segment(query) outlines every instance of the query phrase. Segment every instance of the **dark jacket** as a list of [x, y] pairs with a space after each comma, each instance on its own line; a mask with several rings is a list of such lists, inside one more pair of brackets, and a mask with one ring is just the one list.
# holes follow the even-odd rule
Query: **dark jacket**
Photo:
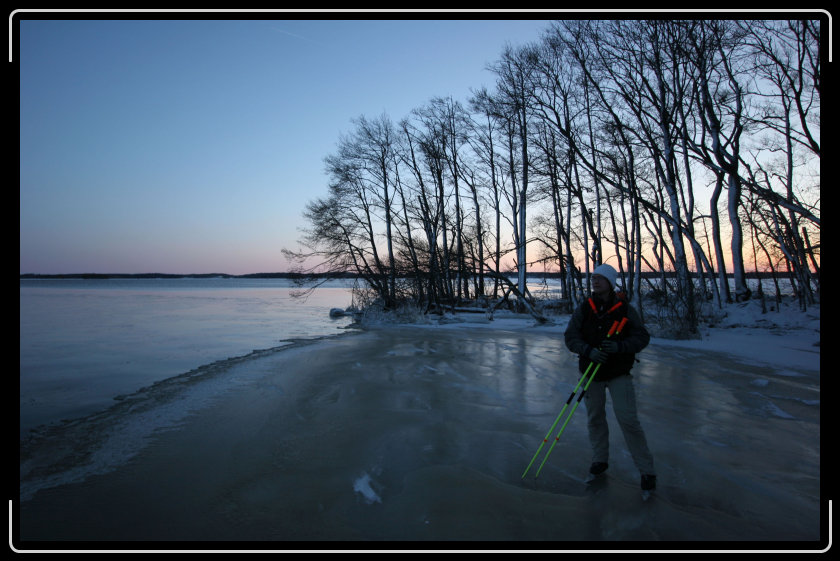
[[638, 313], [626, 300], [618, 298], [614, 292], [610, 292], [605, 302], [593, 297], [582, 303], [574, 312], [565, 331], [565, 344], [569, 350], [579, 355], [579, 369], [583, 373], [591, 362], [588, 355], [591, 348], [599, 346], [606, 336], [613, 323], [627, 317], [627, 322], [620, 333], [610, 338], [619, 342], [619, 352], [611, 355], [607, 361], [601, 365], [596, 375], [595, 380], [606, 380], [629, 373], [635, 363], [635, 355], [648, 345], [650, 337]]

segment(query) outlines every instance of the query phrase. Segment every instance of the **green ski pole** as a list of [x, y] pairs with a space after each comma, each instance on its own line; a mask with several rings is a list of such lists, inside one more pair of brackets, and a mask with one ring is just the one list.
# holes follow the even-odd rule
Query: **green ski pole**
[[565, 404], [547, 433], [535, 454], [523, 473], [521, 478], [524, 478], [550, 437], [576, 393], [585, 379], [593, 365], [596, 363], [590, 362], [586, 370], [567, 400]]
[[[553, 449], [559, 440], [565, 428], [579, 405], [585, 394], [595, 377], [602, 363], [598, 363], [595, 368], [566, 419], [540, 465], [534, 477], [537, 478]], [[623, 328], [627, 321], [626, 316], [620, 323], [616, 320], [607, 335], [607, 339], [614, 334], [618, 334]], [[582, 379], [586, 376], [584, 375]]]
[[[539, 447], [535, 454], [523, 473], [522, 478], [527, 474], [536, 459], [539, 455], [551, 435], [564, 414], [568, 406], [572, 401], [581, 385], [586, 380], [590, 370], [596, 363], [591, 361], [587, 368], [567, 400]], [[609, 337], [617, 327], [619, 321], [615, 321], [608, 334]]]

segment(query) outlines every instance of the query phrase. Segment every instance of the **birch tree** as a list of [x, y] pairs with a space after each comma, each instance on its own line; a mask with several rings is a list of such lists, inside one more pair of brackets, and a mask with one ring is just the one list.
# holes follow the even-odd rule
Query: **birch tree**
[[502, 196], [499, 178], [499, 166], [496, 143], [500, 134], [499, 111], [493, 98], [486, 88], [482, 88], [469, 100], [469, 104], [474, 114], [472, 125], [472, 133], [469, 138], [473, 153], [484, 171], [487, 195], [493, 215], [493, 265], [492, 270], [494, 283], [492, 295], [495, 300], [498, 296], [501, 261], [501, 200]]
[[742, 201], [742, 183], [739, 167], [741, 156], [741, 139], [746, 126], [745, 107], [745, 90], [740, 78], [734, 53], [739, 41], [737, 35], [732, 35], [732, 26], [724, 22], [712, 21], [690, 26], [685, 36], [686, 44], [690, 46], [689, 55], [696, 71], [695, 77], [701, 109], [698, 113], [710, 148], [703, 150], [706, 165], [724, 174], [728, 196], [727, 205], [731, 235], [730, 251], [734, 276], [734, 288], [736, 300], [749, 299], [750, 291], [746, 284], [743, 254], [743, 235], [739, 211]]
[[[810, 293], [811, 275], [809, 263], [814, 256], [805, 246], [804, 223], [809, 221], [811, 227], [819, 229], [820, 220], [803, 200], [809, 198], [807, 190], [818, 192], [819, 183], [814, 184], [803, 171], [818, 166], [821, 153], [819, 130], [821, 81], [820, 76], [820, 26], [818, 21], [794, 20], [790, 21], [756, 21], [749, 25], [741, 22], [738, 27], [747, 39], [746, 48], [754, 61], [752, 67], [758, 80], [770, 86], [757, 89], [758, 109], [753, 117], [755, 125], [760, 128], [765, 143], [762, 151], [777, 154], [775, 158], [753, 157], [751, 162], [744, 164], [749, 168], [747, 188], [760, 187], [754, 191], [773, 206], [784, 206], [784, 221], [789, 232], [784, 249], [802, 289], [803, 307], [814, 302], [814, 296]], [[766, 197], [768, 192], [779, 192], [780, 197]], [[774, 191], [774, 184], [780, 187]]]
[[523, 47], [516, 49], [507, 46], [503, 52], [500, 60], [491, 67], [498, 77], [496, 84], [498, 102], [510, 120], [511, 146], [514, 133], [519, 142], [519, 172], [511, 168], [512, 179], [516, 180], [518, 174], [515, 215], [515, 236], [517, 240], [517, 248], [518, 288], [520, 293], [526, 294], [527, 250], [527, 213], [529, 178], [529, 170], [528, 135], [532, 108], [531, 89], [536, 51], [531, 47]]

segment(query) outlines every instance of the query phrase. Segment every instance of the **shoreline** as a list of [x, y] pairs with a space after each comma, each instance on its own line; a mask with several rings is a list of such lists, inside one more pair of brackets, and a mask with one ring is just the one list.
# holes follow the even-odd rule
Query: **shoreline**
[[[154, 382], [129, 393], [114, 396], [110, 406], [80, 417], [64, 419], [33, 427], [22, 433], [20, 439], [21, 481], [31, 473], [42, 471], [57, 471], [56, 466], [74, 457], [82, 457], [98, 454], [101, 459], [90, 462], [88, 469], [71, 469], [70, 480], [84, 479], [91, 475], [116, 469], [142, 450], [155, 432], [175, 429], [195, 410], [199, 410], [222, 398], [225, 392], [235, 390], [242, 382], [227, 375], [230, 370], [271, 356], [277, 353], [304, 350], [309, 346], [353, 336], [353, 331], [339, 334], [281, 340], [283, 344], [264, 349], [256, 349], [246, 354], [222, 359], [201, 365], [186, 372]], [[90, 434], [95, 434], [110, 441], [120, 440], [114, 453], [89, 450]], [[64, 484], [61, 480], [47, 478], [44, 486], [21, 483], [20, 498], [27, 500], [41, 488]], [[43, 450], [59, 439], [65, 441], [58, 451]], [[130, 417], [141, 417], [143, 422], [131, 421]], [[123, 423], [122, 433], [113, 429]]]
[[[750, 382], [760, 376], [772, 387], [791, 377], [780, 369], [740, 366], [721, 378], [707, 369], [734, 369], [730, 361], [706, 352], [654, 343], [641, 354], [638, 379], [640, 411], [658, 460], [662, 488], [657, 502], [638, 504], [634, 466], [623, 456], [620, 436], [614, 436], [615, 460], [607, 486], [592, 493], [581, 483], [589, 462], [582, 413], [538, 481], [519, 479], [523, 467], [568, 391], [573, 360], [558, 339], [559, 326], [535, 327], [522, 320], [505, 319], [486, 327], [477, 322], [445, 326], [383, 326], [358, 333], [340, 334], [227, 364], [224, 371], [228, 383], [172, 427], [147, 434], [140, 450], [125, 463], [81, 480], [44, 488], [18, 505], [22, 543], [62, 540], [168, 541], [251, 540], [301, 543], [314, 540], [387, 541], [515, 540], [531, 543], [587, 540], [612, 541], [820, 540], [819, 438], [809, 426], [819, 427], [819, 405], [809, 405], [807, 387], [797, 403], [779, 402], [795, 420], [764, 414], [763, 396], [752, 398]], [[740, 418], [739, 430], [726, 439], [732, 423], [711, 422], [720, 433], [713, 438], [690, 418], [706, 408], [704, 388], [676, 394], [662, 382], [683, 377], [687, 358], [716, 393], [712, 400], [726, 415]], [[811, 442], [817, 456], [792, 479], [787, 473], [788, 447], [757, 459], [732, 446], [748, 429], [754, 438]], [[721, 390], [753, 401], [737, 406], [716, 396]], [[755, 469], [767, 470], [769, 463], [774, 484], [755, 478]], [[703, 497], [710, 493], [724, 501], [716, 506]], [[720, 476], [708, 481], [707, 469], [720, 469]], [[764, 520], [758, 528], [750, 522], [750, 516]], [[604, 528], [604, 511], [614, 524]]]

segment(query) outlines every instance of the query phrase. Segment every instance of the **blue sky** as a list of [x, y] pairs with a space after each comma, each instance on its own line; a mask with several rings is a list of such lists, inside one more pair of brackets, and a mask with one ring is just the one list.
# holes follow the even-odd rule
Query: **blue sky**
[[438, 95], [466, 101], [472, 89], [493, 85], [494, 77], [485, 67], [499, 57], [505, 45], [537, 41], [548, 20], [273, 20], [262, 15], [254, 21], [198, 19], [193, 21], [21, 20], [19, 29], [20, 109], [20, 273], [250, 273], [288, 270], [280, 249], [295, 247], [305, 203], [327, 191], [322, 159], [334, 151], [340, 135], [351, 130], [351, 118], [388, 114], [395, 122]]

